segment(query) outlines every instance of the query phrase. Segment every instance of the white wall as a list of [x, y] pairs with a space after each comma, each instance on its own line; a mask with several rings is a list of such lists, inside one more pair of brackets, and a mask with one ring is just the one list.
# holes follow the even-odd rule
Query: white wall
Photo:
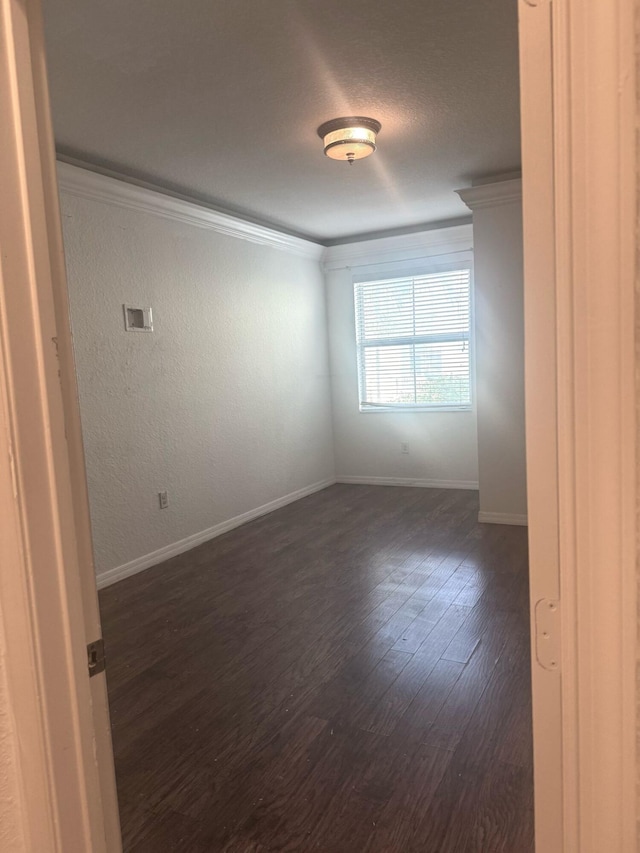
[[[456, 258], [469, 259], [472, 240], [471, 226], [459, 226], [435, 231], [333, 247], [325, 252], [336, 467], [337, 480], [349, 482], [380, 482], [477, 488], [478, 475], [476, 411], [417, 413], [359, 412], [353, 289], [353, 275], [371, 272], [375, 275], [419, 264], [421, 259], [446, 262]], [[409, 443], [409, 454], [401, 453], [401, 442]]]
[[527, 510], [524, 390], [523, 249], [521, 185], [520, 180], [508, 180], [474, 187], [459, 193], [473, 212], [476, 332], [476, 362], [478, 417], [478, 448], [480, 521], [525, 523]]
[[[163, 560], [247, 519], [337, 480], [476, 488], [480, 485], [481, 520], [522, 522], [526, 517], [524, 442], [522, 297], [522, 229], [519, 199], [474, 208], [474, 226], [461, 226], [328, 248], [324, 255], [324, 281], [317, 246], [70, 166], [61, 166], [62, 211], [97, 571], [102, 584]], [[422, 260], [446, 263], [469, 258], [475, 243], [475, 277], [477, 412], [359, 413], [353, 294], [353, 276], [414, 268]], [[154, 333], [125, 332], [121, 304], [153, 307]], [[157, 492], [169, 491], [169, 509], [159, 510]]]
[[[174, 209], [170, 218], [153, 209], [166, 203], [161, 195], [67, 167], [62, 167], [62, 212], [97, 571], [112, 579], [171, 555], [174, 543], [195, 544], [199, 535], [260, 507], [330, 482], [334, 472], [324, 290], [317, 247], [291, 239], [292, 252], [252, 242], [259, 230], [249, 226], [250, 241], [218, 232], [190, 218], [192, 205], [166, 200]], [[154, 333], [125, 332], [122, 303], [153, 307]], [[160, 511], [157, 492], [167, 489], [170, 507]]]

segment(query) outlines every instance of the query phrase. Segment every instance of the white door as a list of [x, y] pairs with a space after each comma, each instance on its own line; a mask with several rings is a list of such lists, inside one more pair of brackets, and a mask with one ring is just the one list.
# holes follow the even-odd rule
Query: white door
[[0, 302], [0, 446], [5, 476], [0, 490], [2, 579], [0, 594], [4, 638], [8, 648], [7, 683], [15, 724], [18, 796], [23, 816], [22, 832], [26, 849], [46, 853], [119, 853], [121, 846], [107, 700], [105, 673], [90, 677], [86, 646], [101, 637], [93, 561], [84, 464], [70, 328], [56, 180], [54, 143], [50, 123], [42, 25], [38, 0], [0, 0]]

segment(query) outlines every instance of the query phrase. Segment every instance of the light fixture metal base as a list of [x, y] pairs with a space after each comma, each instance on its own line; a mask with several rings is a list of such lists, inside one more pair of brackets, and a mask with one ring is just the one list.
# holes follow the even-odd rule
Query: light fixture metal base
[[324, 138], [328, 134], [338, 130], [353, 127], [363, 127], [372, 131], [377, 135], [381, 129], [381, 123], [375, 119], [359, 116], [352, 116], [333, 119], [323, 123], [318, 128], [317, 132], [320, 138]]

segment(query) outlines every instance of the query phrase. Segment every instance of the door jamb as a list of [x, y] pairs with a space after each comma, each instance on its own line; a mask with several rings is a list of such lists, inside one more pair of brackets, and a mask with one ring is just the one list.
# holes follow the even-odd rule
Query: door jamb
[[[636, 821], [635, 775], [636, 545], [635, 297], [636, 195], [636, 161], [635, 0], [520, 0], [521, 48], [543, 15], [550, 16], [552, 38], [550, 61], [522, 66], [523, 107], [545, 84], [546, 71], [552, 71], [552, 142], [548, 152], [535, 152], [536, 136], [532, 113], [523, 158], [525, 211], [529, 202], [529, 218], [525, 230], [525, 252], [540, 243], [548, 223], [548, 210], [536, 205], [536, 181], [547, 181], [553, 198], [552, 270], [555, 292], [555, 334], [547, 340], [556, 357], [550, 388], [557, 410], [554, 438], [546, 448], [536, 435], [536, 412], [528, 410], [529, 445], [557, 472], [559, 587], [562, 616], [561, 694], [562, 708], [562, 852], [635, 851]], [[544, 797], [544, 783], [555, 784], [550, 772], [557, 761], [536, 751], [536, 798]], [[551, 531], [531, 529], [532, 554]], [[532, 562], [532, 588], [547, 567]], [[524, 281], [534, 301], [537, 281], [530, 277]], [[536, 590], [539, 597], [555, 597], [553, 578], [548, 592]], [[536, 364], [527, 364], [527, 383], [535, 375]], [[543, 173], [528, 169], [539, 158]], [[545, 821], [543, 809], [536, 809], [536, 822]], [[534, 710], [537, 665], [534, 655]], [[539, 851], [549, 853], [537, 838]]]

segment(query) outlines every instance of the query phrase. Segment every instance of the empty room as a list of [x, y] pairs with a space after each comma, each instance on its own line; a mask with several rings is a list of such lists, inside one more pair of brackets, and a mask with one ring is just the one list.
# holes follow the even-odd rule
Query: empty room
[[43, 0], [48, 74], [93, 552], [104, 647], [98, 641], [89, 664], [106, 690], [124, 851], [324, 851], [526, 852], [534, 849], [524, 392], [523, 262], [517, 4], [509, 0], [476, 3], [460, 0], [336, 2], [114, 2], [103, 6], [72, 0]]

